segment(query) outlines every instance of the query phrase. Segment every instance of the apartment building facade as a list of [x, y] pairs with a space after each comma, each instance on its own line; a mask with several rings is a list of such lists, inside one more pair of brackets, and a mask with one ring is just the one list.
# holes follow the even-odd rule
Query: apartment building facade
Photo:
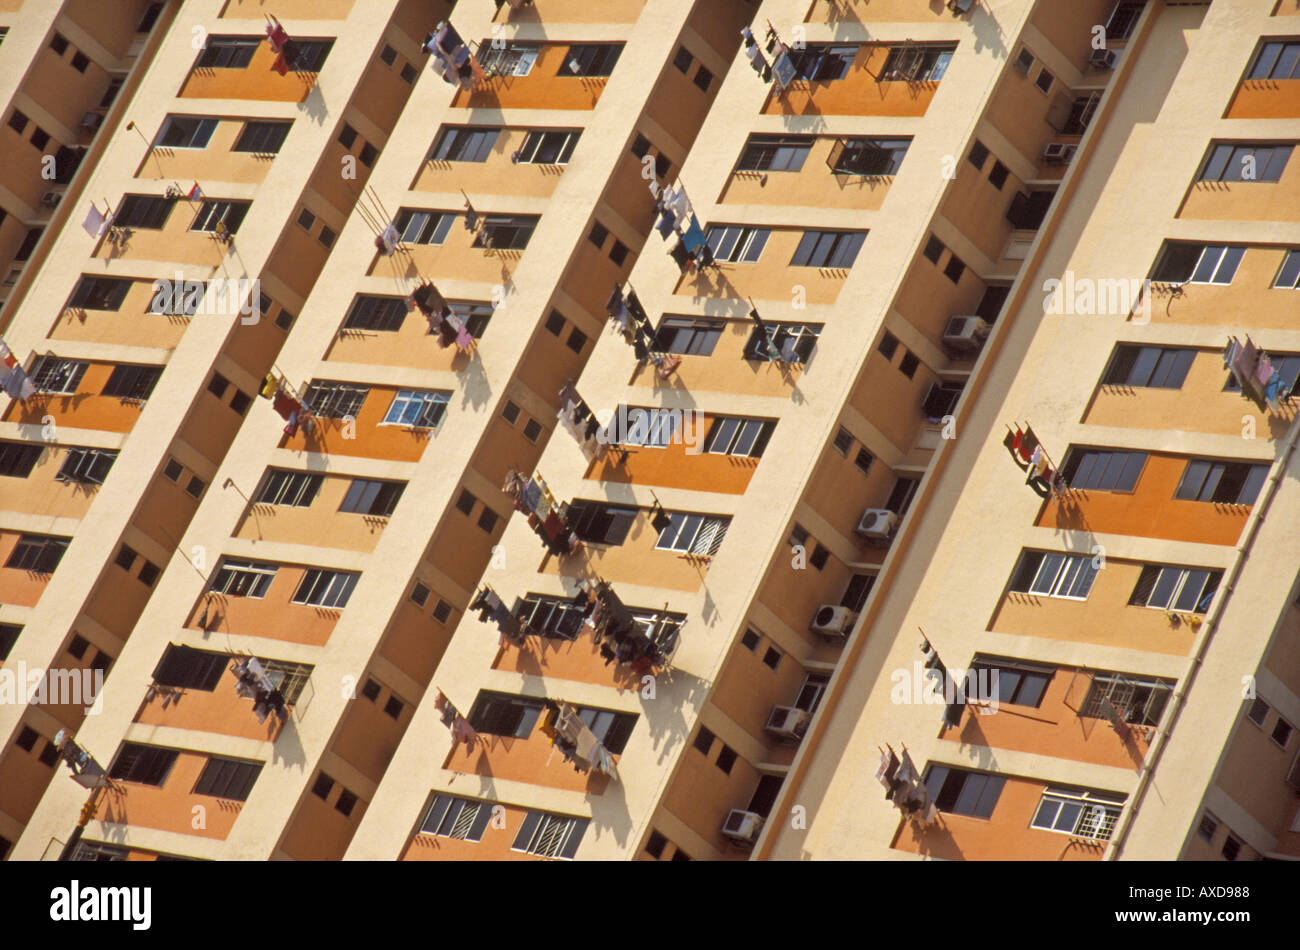
[[[1296, 253], [1294, 140], [1297, 103], [1289, 63], [1298, 10], [1270, 3], [1148, 4], [1139, 12], [1063, 185], [1064, 193], [1027, 257], [1026, 269], [953, 439], [920, 496], [928, 505], [892, 582], [910, 592], [863, 621], [857, 654], [830, 689], [824, 717], [778, 807], [805, 809], [807, 822], [774, 826], [754, 854], [767, 858], [1134, 860], [1296, 860], [1298, 833], [1296, 594], [1293, 369]], [[914, 701], [899, 685], [927, 667], [967, 686], [933, 705]], [[1047, 58], [1040, 39], [1027, 34], [1010, 54]]]
[[[207, 0], [151, 6], [148, 68], [131, 73], [80, 169], [0, 313], [5, 341], [36, 390], [4, 413], [0, 669], [92, 668], [109, 673], [92, 716], [76, 705], [0, 704], [0, 855], [19, 859], [593, 859], [1206, 857], [1292, 854], [1296, 625], [1287, 537], [1288, 393], [1300, 366], [1284, 315], [1300, 262], [1290, 144], [1296, 103], [1286, 3], [1240, 4], [730, 0], [469, 2]], [[997, 712], [918, 696], [933, 658], [997, 681]], [[1246, 379], [1247, 403], [1219, 371], [1225, 329], [1267, 351], [1278, 378]], [[63, 21], [29, 17], [30, 0], [11, 18], [37, 70]]]

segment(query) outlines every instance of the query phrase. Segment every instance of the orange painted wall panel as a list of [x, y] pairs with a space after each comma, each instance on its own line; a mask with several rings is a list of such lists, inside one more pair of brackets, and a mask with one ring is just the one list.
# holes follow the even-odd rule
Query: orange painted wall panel
[[837, 115], [924, 116], [938, 87], [938, 82], [877, 82], [874, 76], [879, 74], [888, 56], [888, 47], [863, 45], [844, 79], [826, 82], [793, 81], [783, 92], [775, 83], [762, 112], [766, 114], [797, 115]]
[[[158, 787], [131, 782], [120, 782], [122, 792], [111, 792], [105, 796], [97, 817], [105, 821], [223, 840], [227, 837], [242, 808], [243, 803], [192, 793], [193, 789], [206, 764], [208, 756], [180, 751], [162, 787]], [[202, 806], [205, 827], [196, 827], [194, 806]]]
[[392, 387], [372, 386], [355, 420], [355, 438], [346, 438], [342, 420], [318, 418], [310, 434], [301, 429], [295, 436], [281, 436], [280, 447], [301, 451], [380, 458], [395, 461], [418, 461], [428, 443], [433, 440], [432, 430], [381, 424], [398, 390]]
[[237, 695], [235, 688], [237, 680], [228, 667], [213, 691], [183, 690], [169, 698], [161, 694], [145, 698], [134, 721], [142, 724], [186, 729], [269, 742], [275, 741], [284, 726], [276, 715], [269, 715], [265, 723], [259, 723], [253, 711], [253, 700]]
[[[262, 43], [257, 49], [247, 67], [242, 69], [218, 68], [195, 68], [186, 79], [178, 95], [183, 98], [242, 99], [263, 101], [300, 102], [306, 99], [316, 81], [316, 74], [292, 71], [283, 77], [271, 69], [277, 57], [268, 43]], [[310, 37], [295, 37], [301, 41]]]
[[1257, 119], [1280, 118], [1300, 118], [1300, 79], [1270, 79], [1266, 80], [1246, 80], [1241, 83], [1226, 113], [1225, 118], [1252, 118]]
[[579, 77], [559, 74], [566, 60], [568, 44], [550, 44], [543, 46], [529, 74], [525, 76], [496, 77], [476, 83], [472, 90], [457, 89], [452, 102], [452, 106], [470, 109], [534, 109], [589, 110], [594, 108], [608, 80], [604, 77]]
[[532, 735], [524, 739], [480, 734], [470, 746], [457, 742], [442, 767], [457, 772], [481, 775], [507, 781], [519, 781], [547, 787], [599, 795], [604, 793], [610, 779], [601, 773], [576, 771], [572, 764], [568, 763], [541, 730], [535, 727]]

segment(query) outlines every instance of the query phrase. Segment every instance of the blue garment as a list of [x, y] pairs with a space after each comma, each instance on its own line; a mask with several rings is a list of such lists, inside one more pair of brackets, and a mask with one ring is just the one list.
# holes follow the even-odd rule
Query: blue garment
[[705, 234], [697, 218], [692, 214], [689, 226], [682, 236], [682, 242], [688, 252], [694, 254], [698, 248], [705, 244]]
[[670, 210], [664, 210], [656, 228], [661, 235], [662, 238], [667, 239], [673, 232], [675, 220], [675, 214]]

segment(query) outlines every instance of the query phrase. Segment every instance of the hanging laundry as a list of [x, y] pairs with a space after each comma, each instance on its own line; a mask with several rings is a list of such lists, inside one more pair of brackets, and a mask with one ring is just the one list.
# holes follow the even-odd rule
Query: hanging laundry
[[107, 216], [99, 211], [93, 203], [82, 224], [83, 229], [93, 238], [101, 237], [112, 216]]
[[686, 273], [691, 265], [691, 256], [680, 237], [670, 250], [670, 255], [676, 263], [682, 273]]
[[457, 332], [455, 339], [455, 344], [457, 348], [463, 352], [468, 352], [474, 346], [474, 338], [466, 326], [463, 324]]
[[300, 405], [298, 400], [284, 390], [279, 390], [273, 398], [273, 409], [283, 418], [287, 420], [296, 412]]
[[664, 209], [658, 222], [656, 229], [661, 236], [665, 240], [673, 233], [676, 219], [676, 216], [672, 210]]
[[700, 247], [705, 246], [705, 234], [696, 216], [691, 214], [689, 220], [689, 225], [682, 235], [681, 240], [687, 251], [693, 255]]
[[278, 53], [276, 58], [272, 64], [271, 69], [281, 76], [287, 76], [289, 71], [289, 62], [286, 57], [285, 53], [282, 51]]
[[456, 742], [464, 742], [467, 747], [471, 746], [476, 738], [477, 734], [468, 721], [462, 716], [458, 715], [454, 722], [452, 729]]
[[263, 398], [272, 399], [277, 395], [279, 388], [279, 383], [274, 373], [268, 373], [259, 389], [258, 395]]
[[660, 378], [668, 378], [682, 362], [682, 357], [675, 355], [665, 355], [659, 359], [657, 373]]
[[1258, 361], [1256, 371], [1256, 380], [1262, 386], [1266, 386], [1272, 378], [1275, 371], [1268, 354], [1261, 354]]
[[399, 233], [394, 223], [389, 223], [385, 228], [381, 234], [376, 237], [375, 246], [389, 257], [396, 251], [399, 238]]
[[13, 369], [18, 365], [16, 357], [2, 339], [0, 339], [0, 361], [6, 369]]
[[34, 384], [27, 376], [23, 368], [15, 366], [4, 371], [0, 385], [8, 396], [23, 401], [35, 395], [37, 390]]
[[268, 22], [265, 29], [271, 48], [277, 53], [281, 52], [284, 46], [289, 40], [289, 36], [276, 17], [268, 15], [270, 22]]
[[751, 42], [745, 47], [745, 54], [750, 62], [751, 66], [761, 78], [765, 71], [770, 69], [769, 65], [757, 43], [753, 42], [751, 37]]

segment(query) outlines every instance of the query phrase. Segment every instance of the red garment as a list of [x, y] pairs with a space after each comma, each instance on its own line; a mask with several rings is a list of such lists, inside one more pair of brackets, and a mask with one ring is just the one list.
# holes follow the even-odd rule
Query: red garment
[[299, 408], [299, 404], [297, 400], [282, 390], [275, 395], [273, 402], [273, 409], [284, 419], [289, 420], [295, 410]]
[[555, 511], [551, 511], [547, 516], [543, 525], [543, 529], [549, 541], [555, 541], [565, 528], [565, 522]]
[[287, 33], [279, 23], [267, 25], [266, 30], [272, 49], [278, 53], [282, 50], [284, 44], [289, 38]]
[[277, 56], [277, 57], [271, 68], [281, 76], [287, 76], [289, 69], [288, 63], [282, 51]]

